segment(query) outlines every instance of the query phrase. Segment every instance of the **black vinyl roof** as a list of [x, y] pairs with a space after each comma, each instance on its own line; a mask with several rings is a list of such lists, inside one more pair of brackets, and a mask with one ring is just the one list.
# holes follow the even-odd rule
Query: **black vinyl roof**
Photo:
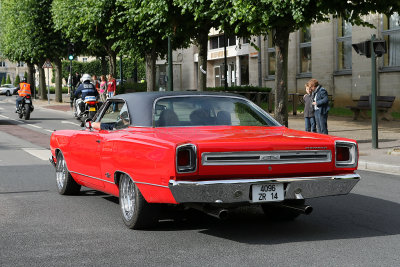
[[110, 99], [119, 99], [124, 100], [127, 104], [132, 125], [136, 126], [149, 127], [153, 127], [153, 108], [155, 100], [163, 97], [176, 96], [226, 96], [237, 97], [241, 98], [246, 99], [246, 98], [240, 95], [236, 94], [216, 92], [210, 92], [188, 91], [164, 91], [160, 92], [141, 92], [124, 94], [116, 95]]

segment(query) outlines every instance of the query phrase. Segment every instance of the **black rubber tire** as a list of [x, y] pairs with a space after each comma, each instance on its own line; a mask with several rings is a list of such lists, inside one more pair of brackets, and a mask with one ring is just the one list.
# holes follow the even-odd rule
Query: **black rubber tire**
[[94, 119], [92, 118], [96, 115], [96, 111], [89, 111], [88, 116], [89, 119]]
[[59, 194], [64, 195], [74, 195], [79, 194], [81, 187], [82, 186], [76, 183], [76, 182], [72, 177], [69, 171], [68, 170], [65, 160], [62, 153], [58, 152], [56, 160], [56, 177], [57, 187]]
[[12, 95], [9, 90], [8, 92], [7, 90], [6, 95], [7, 96], [11, 96]]
[[131, 229], [145, 229], [153, 227], [158, 221], [158, 206], [155, 204], [150, 204], [145, 200], [143, 196], [138, 189], [136, 185], [128, 175], [124, 174], [120, 177], [119, 188], [119, 201], [121, 210], [122, 218], [126, 226]]
[[[273, 221], [292, 221], [296, 219], [300, 214], [300, 213], [272, 204], [261, 204], [264, 213], [267, 217], [269, 219]], [[298, 200], [294, 199], [292, 200], [285, 200], [284, 202], [285, 204], [304, 205], [305, 201], [304, 199], [302, 200]]]
[[18, 114], [19, 119], [22, 119], [23, 115], [22, 111], [19, 111]]
[[29, 104], [25, 104], [24, 108], [25, 107], [24, 113], [23, 116], [24, 114], [24, 119], [27, 120], [31, 119], [30, 118], [30, 115], [31, 111], [30, 106]]

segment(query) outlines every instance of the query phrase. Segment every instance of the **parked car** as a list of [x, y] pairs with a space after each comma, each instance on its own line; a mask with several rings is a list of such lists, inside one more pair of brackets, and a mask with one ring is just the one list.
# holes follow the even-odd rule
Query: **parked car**
[[186, 91], [188, 92], [146, 92], [118, 95], [107, 100], [94, 119], [109, 130], [96, 130], [92, 128], [92, 121], [87, 121], [85, 130], [62, 130], [53, 132], [50, 142], [52, 156], [50, 160], [55, 167], [58, 192], [63, 195], [76, 194], [84, 186], [119, 197], [123, 221], [129, 228], [138, 229], [154, 226], [165, 207], [161, 203], [198, 209], [223, 219], [236, 207], [247, 205], [260, 205], [270, 219], [291, 220], [302, 214], [309, 214], [313, 208], [305, 204], [305, 200], [310, 198], [348, 194], [361, 177], [355, 173], [358, 163], [358, 146], [355, 140], [289, 129], [281, 125], [259, 107], [240, 95]]
[[[116, 79], [116, 85], [119, 86], [121, 82], [121, 80], [122, 79]], [[122, 81], [124, 83], [126, 83], [126, 81], [124, 78]]]
[[5, 94], [6, 96], [10, 96], [14, 94], [18, 91], [18, 88], [11, 84], [4, 84], [0, 86], [0, 94]]

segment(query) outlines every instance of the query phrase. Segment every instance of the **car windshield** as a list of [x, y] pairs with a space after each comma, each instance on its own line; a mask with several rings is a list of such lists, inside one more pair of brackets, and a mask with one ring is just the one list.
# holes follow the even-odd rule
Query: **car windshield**
[[156, 127], [185, 126], [213, 126], [218, 125], [241, 126], [279, 126], [279, 123], [275, 121], [272, 117], [255, 105], [250, 102], [240, 98], [219, 96], [181, 96], [179, 97], [167, 97], [156, 100], [153, 112], [154, 116], [153, 119]]

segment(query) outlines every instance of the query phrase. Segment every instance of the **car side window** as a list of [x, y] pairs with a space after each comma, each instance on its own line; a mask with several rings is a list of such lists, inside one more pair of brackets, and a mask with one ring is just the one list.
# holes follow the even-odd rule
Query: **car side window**
[[128, 109], [126, 103], [122, 101], [107, 101], [106, 104], [105, 110], [103, 111], [102, 116], [98, 121], [102, 124], [106, 124], [108, 125], [110, 129], [122, 129], [128, 127], [130, 124], [130, 119]]

